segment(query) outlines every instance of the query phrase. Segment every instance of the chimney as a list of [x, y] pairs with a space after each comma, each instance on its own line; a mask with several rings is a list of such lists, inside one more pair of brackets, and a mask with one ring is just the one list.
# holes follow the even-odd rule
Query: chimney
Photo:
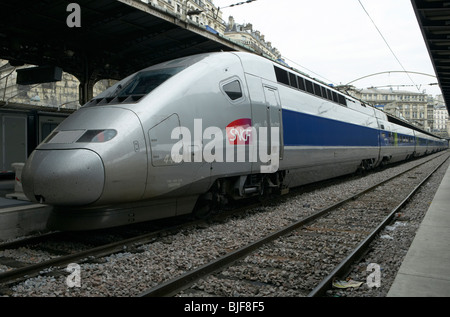
[[245, 25], [244, 30], [245, 31], [249, 30], [250, 31], [252, 32], [253, 30], [252, 25], [253, 24], [249, 23]]
[[232, 30], [234, 26], [235, 21], [234, 20], [233, 16], [229, 16], [229, 21], [228, 26], [229, 24], [229, 29]]

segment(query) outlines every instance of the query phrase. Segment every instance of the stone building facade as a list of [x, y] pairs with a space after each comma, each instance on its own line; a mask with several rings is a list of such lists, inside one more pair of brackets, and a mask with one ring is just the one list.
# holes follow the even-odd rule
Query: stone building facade
[[[206, 28], [210, 32], [224, 36], [250, 47], [259, 53], [263, 53], [267, 56], [276, 59], [280, 56], [279, 52], [275, 49], [271, 47], [271, 43], [265, 41], [264, 36], [257, 31], [253, 31], [250, 25], [243, 27], [233, 22], [232, 25], [228, 24], [223, 20], [221, 11], [216, 8], [212, 0], [140, 0], [140, 1], [173, 15], [177, 16], [182, 20], [188, 19], [190, 23], [198, 24], [198, 26]], [[79, 89], [79, 82], [77, 78], [67, 73], [63, 73], [62, 81], [25, 86], [16, 84], [16, 67], [9, 65], [8, 61], [0, 60], [0, 101], [7, 103], [20, 103], [29, 105], [53, 107], [58, 107], [70, 109], [76, 109], [81, 106], [78, 101]], [[115, 81], [105, 80], [97, 82], [94, 88], [94, 96], [111, 86]], [[31, 65], [26, 65], [17, 68], [31, 67]], [[244, 41], [242, 37], [247, 37]]]
[[440, 95], [435, 98], [434, 115], [434, 128], [433, 133], [435, 133], [443, 137], [449, 138], [450, 134], [450, 119], [447, 108], [445, 104], [444, 99], [442, 95]]
[[[365, 102], [403, 119], [426, 131], [439, 134], [448, 138], [450, 130], [447, 110], [442, 99], [434, 98], [430, 95], [424, 93], [401, 90], [372, 88], [362, 89], [357, 89], [354, 87], [346, 87], [345, 91], [357, 98]], [[435, 121], [439, 116], [440, 122]]]
[[214, 4], [212, 0], [140, 0], [143, 2], [176, 15], [179, 16], [180, 20], [184, 20], [189, 19], [189, 20], [212, 31], [223, 35], [225, 31], [225, 25], [223, 22], [222, 13]]
[[[0, 101], [6, 103], [17, 103], [37, 106], [54, 107], [69, 109], [77, 109], [81, 106], [79, 103], [79, 82], [75, 76], [63, 72], [63, 76], [61, 81], [31, 85], [20, 85], [16, 84], [17, 73], [16, 69], [31, 67], [30, 65], [15, 67], [11, 66], [8, 61], [0, 60]], [[94, 87], [94, 96], [103, 91], [116, 81], [105, 80], [101, 80]]]
[[[283, 62], [281, 54], [277, 49], [273, 47], [271, 41], [266, 41], [265, 36], [253, 28], [252, 24], [238, 24], [233, 17], [229, 17], [227, 22], [223, 20], [221, 11], [214, 4], [212, 0], [139, 0], [142, 2], [155, 7], [172, 15], [176, 15], [181, 20], [187, 20], [214, 33], [231, 39], [250, 48], [256, 52], [270, 58]], [[435, 133], [449, 134], [449, 122], [443, 100], [439, 101], [423, 93], [386, 89], [369, 88], [361, 90], [351, 86], [341, 88], [355, 97], [395, 115], [405, 119], [423, 129]], [[73, 76], [67, 73], [63, 73], [63, 80], [56, 82], [25, 86], [16, 84], [16, 67], [9, 65], [8, 61], [0, 61], [0, 101], [4, 104], [9, 102], [71, 109], [76, 109], [80, 107], [78, 97], [79, 81]], [[112, 85], [116, 81], [104, 80], [97, 83], [94, 87], [94, 96]], [[19, 68], [31, 66], [23, 66]]]
[[229, 38], [252, 49], [253, 50], [258, 53], [266, 56], [275, 60], [282, 60], [281, 53], [277, 49], [273, 47], [271, 42], [266, 42], [265, 37], [260, 31], [254, 30], [252, 24], [248, 23], [244, 25], [245, 24], [239, 24], [235, 22], [234, 18], [230, 16], [226, 27], [224, 35]]

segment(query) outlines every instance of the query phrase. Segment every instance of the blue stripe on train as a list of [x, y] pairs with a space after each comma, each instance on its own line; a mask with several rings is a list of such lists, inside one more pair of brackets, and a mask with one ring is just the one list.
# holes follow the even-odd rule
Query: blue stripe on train
[[283, 125], [284, 145], [287, 146], [379, 146], [378, 142], [379, 136], [379, 130], [348, 123], [297, 112], [289, 110], [283, 109]]

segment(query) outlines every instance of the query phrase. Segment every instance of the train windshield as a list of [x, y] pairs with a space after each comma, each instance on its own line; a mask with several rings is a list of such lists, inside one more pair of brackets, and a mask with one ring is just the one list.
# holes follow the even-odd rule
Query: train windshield
[[128, 97], [141, 97], [146, 95], [170, 78], [181, 71], [186, 68], [185, 66], [183, 67], [168, 68], [149, 70], [144, 70], [134, 74], [122, 80], [109, 88], [97, 96], [94, 100], [99, 100], [105, 98], [118, 98], [118, 100], [124, 100]]
[[117, 96], [123, 97], [133, 95], [145, 95], [149, 93], [168, 79], [177, 73], [181, 71], [185, 67], [180, 67], [176, 68], [171, 68], [155, 70], [143, 71], [138, 73], [130, 80], [117, 92]]

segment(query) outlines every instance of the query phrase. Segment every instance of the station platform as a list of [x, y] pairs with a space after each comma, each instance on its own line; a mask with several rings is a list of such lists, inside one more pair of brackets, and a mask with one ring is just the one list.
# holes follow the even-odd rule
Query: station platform
[[450, 297], [450, 167], [449, 167], [419, 228], [407, 254], [386, 297]]
[[48, 216], [51, 210], [49, 206], [42, 204], [37, 204], [22, 199], [26, 197], [22, 193], [15, 191], [15, 180], [3, 179], [0, 182], [0, 241], [11, 239], [37, 232], [42, 232], [46, 231], [46, 227]]

